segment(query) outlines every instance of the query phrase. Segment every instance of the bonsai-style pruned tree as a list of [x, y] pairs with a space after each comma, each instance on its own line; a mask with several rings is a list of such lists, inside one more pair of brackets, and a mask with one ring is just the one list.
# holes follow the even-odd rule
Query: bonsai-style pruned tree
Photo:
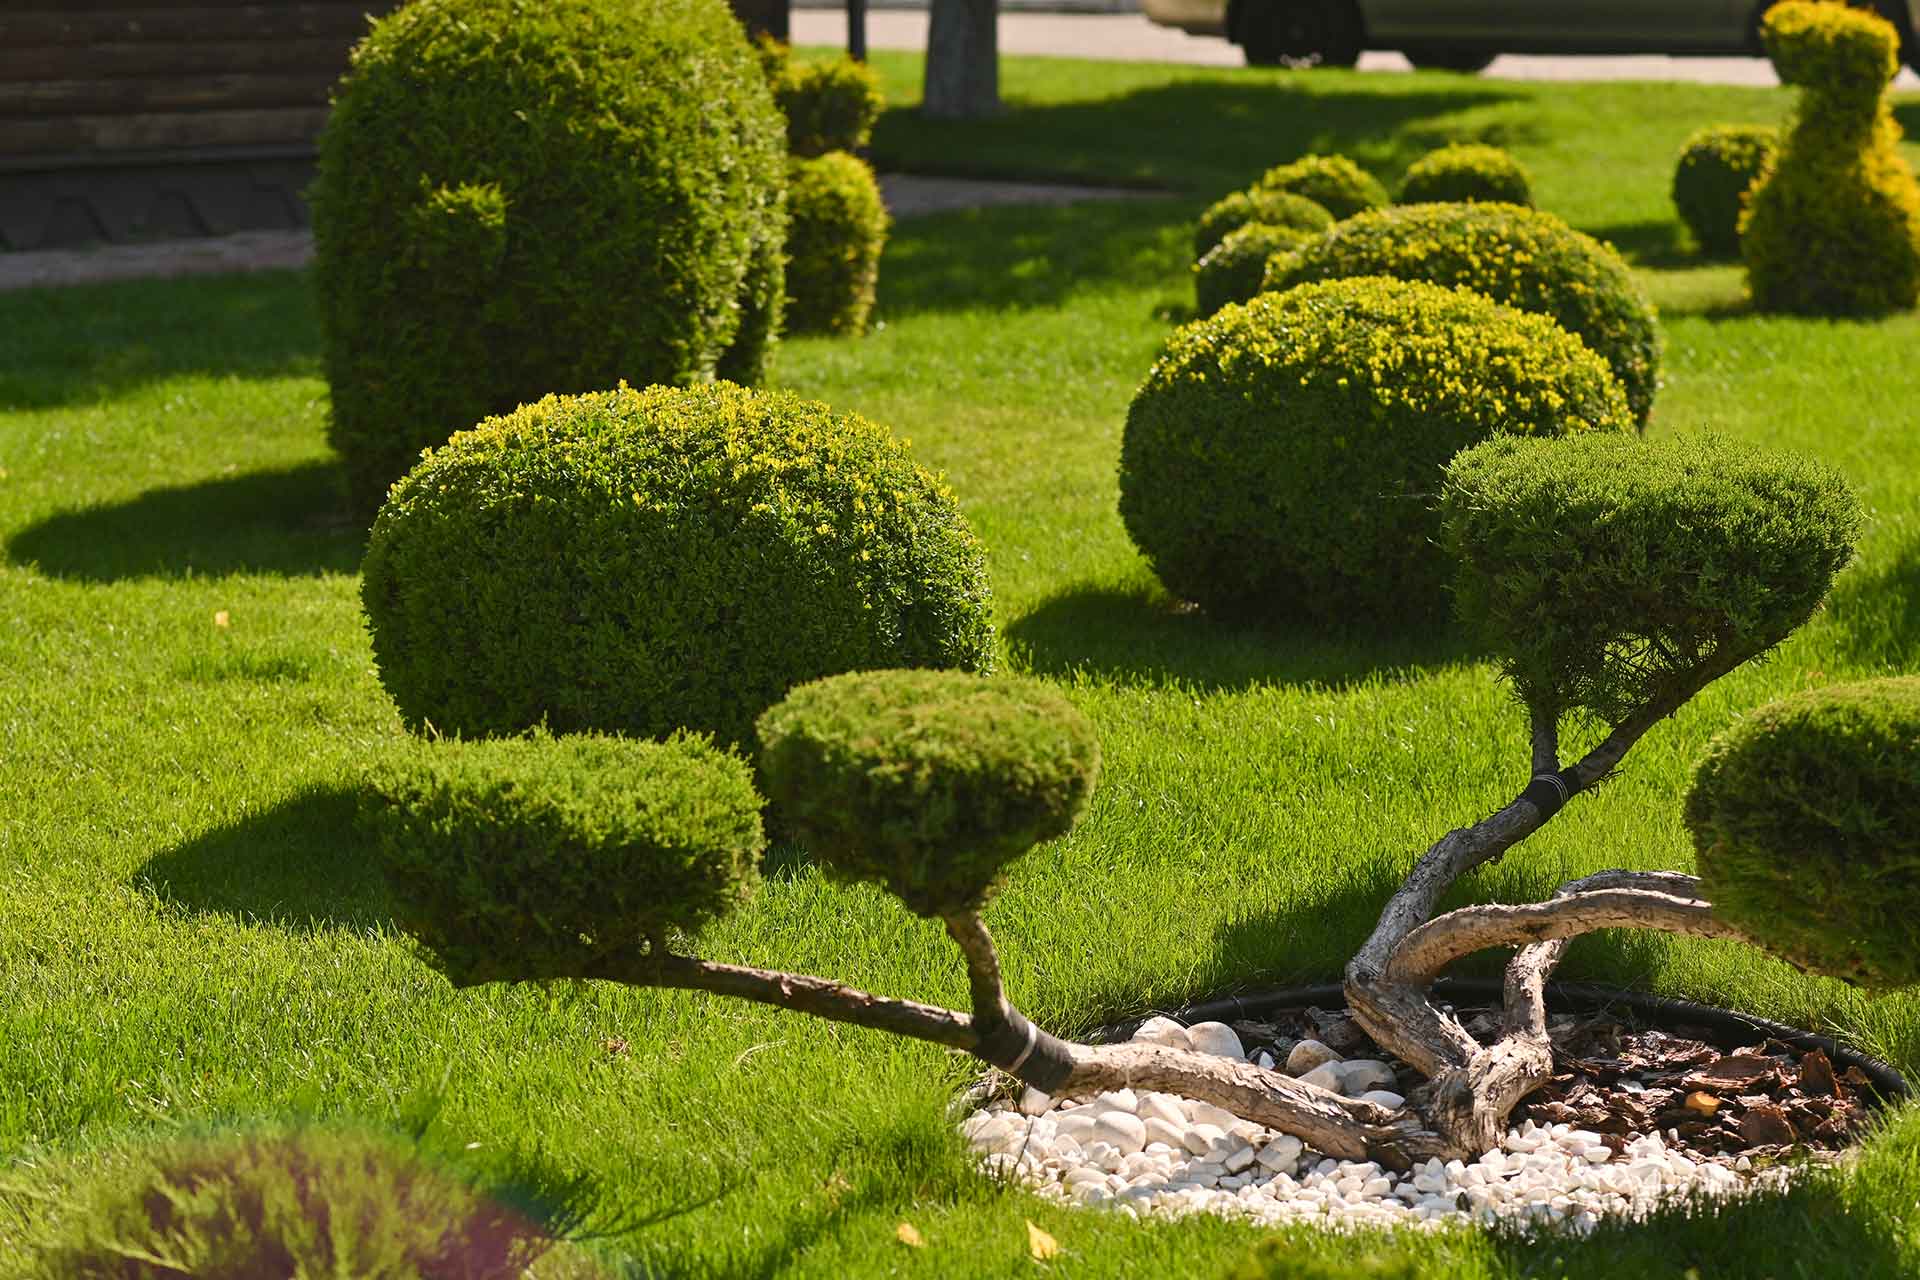
[[[1031, 680], [916, 669], [852, 673], [803, 684], [759, 718], [759, 775], [786, 824], [833, 875], [878, 883], [954, 938], [970, 981], [968, 1013], [867, 993], [830, 979], [716, 963], [691, 953], [696, 928], [746, 892], [761, 837], [746, 763], [692, 737], [663, 744], [562, 738], [428, 746], [386, 771], [371, 804], [406, 926], [456, 982], [584, 977], [731, 995], [953, 1046], [1051, 1095], [1086, 1095], [1126, 1084], [1205, 1100], [1334, 1155], [1403, 1167], [1431, 1155], [1470, 1155], [1494, 1146], [1511, 1107], [1551, 1073], [1542, 989], [1572, 936], [1623, 926], [1757, 941], [1810, 968], [1877, 985], [1914, 981], [1916, 878], [1911, 832], [1920, 828], [1920, 689], [1849, 702], [1879, 736], [1842, 724], [1807, 751], [1827, 767], [1800, 775], [1847, 798], [1837, 810], [1755, 785], [1791, 735], [1744, 728], [1711, 755], [1688, 809], [1710, 885], [1726, 886], [1730, 911], [1719, 913], [1693, 875], [1605, 870], [1565, 885], [1547, 902], [1434, 910], [1462, 874], [1500, 857], [1617, 769], [1638, 740], [1713, 680], [1767, 651], [1808, 618], [1849, 556], [1861, 515], [1849, 490], [1833, 471], [1804, 459], [1736, 450], [1711, 440], [1590, 435], [1566, 439], [1498, 438], [1465, 451], [1448, 468], [1440, 500], [1445, 542], [1459, 560], [1459, 610], [1492, 644], [1533, 728], [1528, 784], [1494, 815], [1446, 835], [1420, 856], [1345, 973], [1349, 1005], [1374, 1039], [1432, 1078], [1399, 1109], [1345, 1097], [1246, 1061], [1148, 1043], [1078, 1045], [1040, 1030], [1009, 1001], [981, 909], [1014, 859], [1076, 823], [1096, 782], [1100, 753], [1091, 726], [1059, 692]], [[1459, 956], [1506, 945], [1519, 948], [1508, 966], [1506, 1027], [1484, 1047], [1428, 995], [1435, 976]], [[1781, 883], [1824, 904], [1811, 917], [1779, 910]], [[1594, 741], [1567, 760], [1563, 727]]]

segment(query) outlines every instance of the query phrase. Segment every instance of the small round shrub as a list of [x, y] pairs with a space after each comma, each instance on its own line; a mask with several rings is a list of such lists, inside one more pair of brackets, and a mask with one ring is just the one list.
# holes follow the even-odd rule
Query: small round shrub
[[1771, 162], [1779, 146], [1778, 130], [1762, 125], [1721, 125], [1700, 129], [1689, 137], [1677, 162], [1671, 194], [1679, 215], [1705, 254], [1733, 257], [1739, 253], [1739, 223], [1748, 191]]
[[1278, 264], [1266, 283], [1267, 289], [1285, 289], [1301, 283], [1354, 276], [1379, 275], [1467, 287], [1503, 304], [1549, 316], [1605, 359], [1621, 382], [1637, 423], [1646, 424], [1657, 386], [1660, 339], [1651, 302], [1618, 252], [1547, 213], [1507, 205], [1434, 204], [1405, 206], [1358, 215]]
[[1292, 227], [1252, 223], [1230, 232], [1194, 265], [1197, 311], [1200, 317], [1210, 316], [1228, 304], [1247, 301], [1261, 291], [1270, 257], [1295, 248], [1315, 237], [1315, 233]]
[[747, 763], [700, 736], [678, 733], [662, 741], [537, 733], [526, 737], [414, 744], [373, 770], [362, 800], [362, 822], [377, 844], [382, 868], [395, 897], [397, 922], [455, 984], [590, 977], [673, 932], [692, 934], [742, 901], [756, 880], [756, 860], [764, 845], [760, 803]]
[[992, 893], [1005, 866], [1035, 844], [1067, 833], [1083, 815], [1099, 773], [1098, 739], [1089, 721], [1058, 691], [1030, 679], [891, 669], [842, 675], [801, 686], [761, 716], [759, 768], [771, 799], [811, 853], [844, 879], [878, 881], [918, 914], [933, 917], [976, 911]]
[[543, 1280], [594, 1275], [598, 1270], [534, 1216], [435, 1167], [402, 1141], [348, 1129], [308, 1127], [178, 1138], [111, 1154], [48, 1215], [24, 1276], [39, 1280], [260, 1280], [265, 1277], [362, 1277], [374, 1280]]
[[1284, 191], [1254, 191], [1236, 192], [1216, 202], [1201, 215], [1195, 231], [1193, 255], [1196, 262], [1231, 232], [1249, 224], [1291, 227], [1303, 231], [1317, 233], [1333, 225], [1333, 217], [1325, 208], [1307, 197]]
[[1638, 439], [1591, 436], [1557, 442], [1499, 439], [1463, 452], [1448, 465], [1440, 501], [1443, 546], [1459, 567], [1454, 596], [1459, 615], [1497, 654], [1522, 703], [1557, 715], [1579, 710], [1612, 725], [1679, 692], [1701, 671], [1726, 670], [1773, 647], [1809, 617], [1850, 555], [1862, 521], [1857, 501], [1836, 471], [1810, 459], [1741, 448], [1709, 438]]
[[1169, 591], [1221, 615], [1344, 623], [1444, 617], [1446, 564], [1434, 542], [1439, 528], [1431, 506], [1444, 463], [1463, 447], [1499, 433], [1551, 434], [1626, 430], [1632, 423], [1617, 383], [1597, 356], [1545, 317], [1499, 306], [1465, 290], [1377, 277], [1326, 282], [1262, 296], [1174, 332], [1131, 404], [1123, 436], [1119, 508], [1127, 529]]
[[1253, 190], [1288, 192], [1306, 197], [1326, 208], [1335, 220], [1345, 219], [1366, 210], [1384, 207], [1389, 201], [1387, 191], [1378, 181], [1346, 156], [1309, 155], [1268, 170], [1255, 184]]
[[880, 260], [890, 221], [873, 170], [863, 161], [841, 150], [815, 157], [792, 159], [789, 174], [789, 259], [786, 269], [788, 330], [795, 333], [859, 334], [865, 331], [874, 304]]
[[782, 123], [750, 47], [722, 0], [550, 0], [417, 0], [374, 22], [340, 85], [321, 143], [312, 203], [324, 362], [331, 393], [330, 440], [344, 458], [353, 510], [369, 520], [389, 488], [427, 448], [474, 422], [550, 393], [594, 390], [626, 377], [640, 383], [696, 383], [723, 369], [752, 381], [777, 330], [786, 173]]
[[877, 72], [847, 56], [826, 60], [784, 60], [773, 82], [774, 97], [787, 122], [788, 151], [796, 157], [820, 157], [834, 151], [856, 151], [866, 146], [885, 103]]
[[1920, 984], [1920, 677], [1907, 676], [1808, 691], [1755, 710], [1713, 742], [1696, 769], [1685, 810], [1705, 888], [1717, 915], [1801, 967], [1875, 989]]
[[1501, 203], [1529, 207], [1533, 204], [1529, 174], [1504, 148], [1485, 144], [1451, 144], [1428, 153], [1410, 166], [1404, 176], [1399, 200], [1405, 204], [1472, 202]]
[[1801, 87], [1795, 119], [1776, 159], [1750, 193], [1739, 236], [1751, 294], [1760, 310], [1827, 315], [1862, 314], [1914, 308], [1920, 301], [1920, 185], [1898, 147], [1902, 134], [1887, 99], [1888, 84], [1897, 67], [1898, 36], [1893, 26], [1878, 15], [1839, 4], [1786, 0], [1768, 9], [1762, 24], [1763, 42], [1783, 83]]
[[754, 717], [798, 682], [841, 671], [882, 666], [986, 667], [993, 652], [990, 597], [983, 551], [948, 492], [884, 428], [816, 402], [721, 384], [550, 397], [461, 434], [430, 454], [395, 489], [375, 524], [364, 563], [362, 593], [380, 677], [409, 727], [470, 738], [513, 733], [544, 723], [555, 732], [594, 730], [655, 738], [681, 726], [712, 733], [723, 744], [750, 743]]

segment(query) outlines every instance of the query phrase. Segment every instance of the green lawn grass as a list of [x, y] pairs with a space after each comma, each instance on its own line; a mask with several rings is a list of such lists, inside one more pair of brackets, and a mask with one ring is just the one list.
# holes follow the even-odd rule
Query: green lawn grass
[[[1263, 1233], [1214, 1220], [1147, 1226], [1047, 1205], [976, 1173], [942, 1114], [970, 1067], [929, 1047], [700, 996], [607, 988], [452, 991], [393, 934], [377, 874], [351, 828], [352, 794], [365, 760], [401, 730], [374, 674], [357, 603], [358, 535], [341, 526], [308, 280], [284, 274], [0, 294], [0, 1151], [0, 1267], [15, 1261], [66, 1186], [120, 1145], [174, 1130], [311, 1115], [421, 1131], [427, 1150], [480, 1176], [529, 1165], [587, 1180], [616, 1254], [640, 1274], [674, 1276], [1024, 1275], [1029, 1218], [1059, 1239], [1061, 1276], [1222, 1275]], [[1456, 895], [1519, 899], [1601, 866], [1690, 866], [1678, 805], [1692, 759], [1739, 711], [1795, 688], [1920, 666], [1920, 318], [1834, 323], [1747, 315], [1737, 268], [1690, 262], [1665, 195], [1673, 153], [1698, 123], [1781, 118], [1786, 92], [1668, 85], [1532, 85], [1453, 77], [1210, 71], [1007, 58], [1004, 119], [938, 127], [896, 109], [874, 142], [881, 165], [1157, 185], [1162, 198], [938, 215], [897, 225], [883, 267], [878, 331], [862, 341], [792, 340], [779, 353], [778, 382], [889, 424], [947, 476], [990, 551], [1007, 666], [1055, 678], [1102, 731], [1106, 776], [1083, 828], [1026, 858], [989, 912], [1016, 999], [1040, 1022], [1067, 1033], [1227, 989], [1334, 975], [1417, 850], [1511, 797], [1528, 769], [1520, 718], [1486, 663], [1453, 635], [1329, 636], [1237, 630], [1181, 610], [1159, 590], [1117, 520], [1115, 470], [1125, 405], [1173, 320], [1192, 306], [1185, 247], [1198, 208], [1307, 146], [1347, 148], [1390, 180], [1426, 147], [1457, 136], [1507, 143], [1533, 171], [1540, 203], [1631, 251], [1663, 306], [1668, 361], [1652, 428], [1811, 450], [1845, 470], [1874, 513], [1870, 533], [1827, 611], [1768, 661], [1724, 680], [1642, 743], [1621, 775]], [[1848, 1172], [1781, 1198], [1566, 1243], [1450, 1236], [1352, 1242], [1290, 1232], [1287, 1256], [1341, 1259], [1388, 1247], [1452, 1276], [1899, 1276], [1920, 1271], [1920, 1114], [1909, 1107]], [[829, 974], [887, 993], [958, 1004], [966, 986], [945, 937], [874, 890], [839, 888], [783, 853], [758, 898], [705, 941], [712, 957]], [[1910, 1070], [1920, 1069], [1920, 998], [1872, 1001], [1731, 944], [1607, 934], [1576, 945], [1566, 973], [1710, 1000], [1832, 1031]], [[894, 100], [911, 104], [917, 60], [879, 55]], [[895, 1239], [904, 1219], [928, 1242], [916, 1251]]]

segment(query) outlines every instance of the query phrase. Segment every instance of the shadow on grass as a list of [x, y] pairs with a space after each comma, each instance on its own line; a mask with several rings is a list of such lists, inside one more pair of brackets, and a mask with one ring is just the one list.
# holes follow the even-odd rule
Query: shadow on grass
[[1840, 578], [1829, 600], [1826, 610], [1839, 638], [1841, 652], [1853, 663], [1905, 672], [1920, 670], [1920, 544], [1911, 544], [1878, 561], [1860, 565]]
[[1595, 238], [1612, 245], [1632, 264], [1644, 268], [1669, 268], [1736, 263], [1738, 258], [1720, 259], [1702, 254], [1696, 249], [1678, 220], [1668, 219], [1604, 225], [1582, 229]]
[[302, 790], [273, 807], [216, 828], [154, 856], [136, 873], [135, 883], [150, 889], [162, 900], [188, 912], [223, 915], [250, 922], [266, 922], [301, 931], [332, 927], [363, 929], [385, 926], [391, 920], [391, 900], [369, 845], [358, 835], [355, 794], [346, 788], [313, 786]]
[[1435, 626], [1346, 634], [1295, 627], [1262, 628], [1214, 619], [1147, 586], [1131, 589], [1084, 585], [1049, 600], [1006, 626], [1008, 642], [1035, 674], [1060, 676], [1078, 670], [1143, 684], [1177, 681], [1204, 692], [1239, 690], [1261, 684], [1318, 685], [1339, 689], [1379, 676], [1409, 676], [1475, 659], [1475, 649], [1455, 627]]
[[1920, 99], [1911, 99], [1894, 103], [1892, 107], [1892, 115], [1909, 141], [1920, 141]]
[[6, 334], [8, 358], [0, 364], [0, 410], [49, 408], [106, 399], [163, 378], [196, 374], [257, 379], [320, 375], [318, 324], [309, 283], [303, 272], [264, 272], [240, 275], [137, 281], [0, 293], [0, 333]]
[[357, 572], [364, 542], [364, 531], [346, 520], [339, 468], [333, 463], [312, 462], [285, 469], [247, 473], [186, 486], [152, 490], [125, 502], [58, 513], [20, 531], [6, 545], [11, 561], [34, 564], [51, 576], [102, 583], [146, 576], [220, 575], [243, 572], [301, 575]]

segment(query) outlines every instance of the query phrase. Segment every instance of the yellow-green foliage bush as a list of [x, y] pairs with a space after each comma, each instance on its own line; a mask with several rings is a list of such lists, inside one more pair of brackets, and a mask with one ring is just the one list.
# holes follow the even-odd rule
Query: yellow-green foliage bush
[[1347, 157], [1338, 155], [1310, 155], [1270, 169], [1254, 184], [1253, 191], [1284, 191], [1304, 196], [1325, 207], [1335, 219], [1344, 219], [1366, 210], [1385, 206], [1390, 201], [1386, 189], [1372, 176]]
[[757, 381], [782, 307], [786, 165], [781, 119], [741, 28], [720, 0], [415, 0], [375, 23], [355, 53], [322, 138], [312, 202], [324, 364], [331, 390], [330, 439], [345, 460], [351, 505], [367, 520], [421, 452], [485, 417], [556, 392], [584, 392], [630, 381], [684, 384], [720, 376]]
[[1330, 227], [1335, 219], [1324, 207], [1304, 196], [1282, 191], [1264, 191], [1256, 189], [1244, 192], [1236, 192], [1216, 202], [1203, 212], [1196, 227], [1193, 245], [1193, 258], [1197, 262], [1230, 233], [1244, 226], [1257, 223], [1318, 233]]
[[1194, 267], [1197, 314], [1204, 319], [1230, 303], [1245, 302], [1261, 291], [1269, 259], [1313, 239], [1315, 233], [1292, 227], [1252, 223], [1232, 231], [1197, 261]]
[[1837, 4], [1788, 0], [1768, 10], [1761, 29], [1765, 46], [1782, 81], [1801, 90], [1794, 121], [1775, 163], [1751, 192], [1741, 230], [1741, 248], [1755, 305], [1761, 309], [1812, 314], [1860, 314], [1912, 308], [1920, 301], [1920, 185], [1898, 150], [1901, 131], [1887, 101], [1887, 85], [1897, 69], [1898, 36], [1891, 24], [1876, 15]]
[[796, 157], [790, 162], [788, 263], [786, 269], [788, 296], [786, 319], [789, 332], [855, 334], [864, 332], [875, 301], [879, 264], [890, 220], [871, 166], [842, 150], [814, 157]]
[[885, 102], [878, 75], [867, 65], [845, 56], [826, 60], [793, 60], [788, 46], [763, 36], [758, 44], [762, 66], [788, 126], [788, 149], [796, 157], [818, 157], [833, 151], [855, 151], [866, 146]]
[[1418, 159], [1405, 173], [1400, 194], [1400, 203], [1473, 202], [1505, 203], [1529, 207], [1533, 204], [1529, 174], [1510, 153], [1500, 147], [1484, 144], [1455, 144], [1440, 148]]
[[1502, 307], [1469, 290], [1374, 277], [1334, 280], [1261, 296], [1174, 332], [1130, 406], [1122, 441], [1119, 508], [1127, 529], [1169, 591], [1220, 615], [1336, 623], [1440, 618], [1446, 614], [1448, 563], [1436, 544], [1439, 524], [1431, 506], [1445, 462], [1462, 448], [1501, 433], [1543, 435], [1629, 430], [1633, 422], [1618, 383], [1598, 356], [1546, 316]]
[[1704, 253], [1731, 258], [1739, 253], [1739, 223], [1750, 189], [1774, 158], [1779, 146], [1778, 130], [1764, 125], [1717, 125], [1698, 130], [1687, 139], [1677, 163], [1672, 186], [1672, 197], [1678, 212]]

